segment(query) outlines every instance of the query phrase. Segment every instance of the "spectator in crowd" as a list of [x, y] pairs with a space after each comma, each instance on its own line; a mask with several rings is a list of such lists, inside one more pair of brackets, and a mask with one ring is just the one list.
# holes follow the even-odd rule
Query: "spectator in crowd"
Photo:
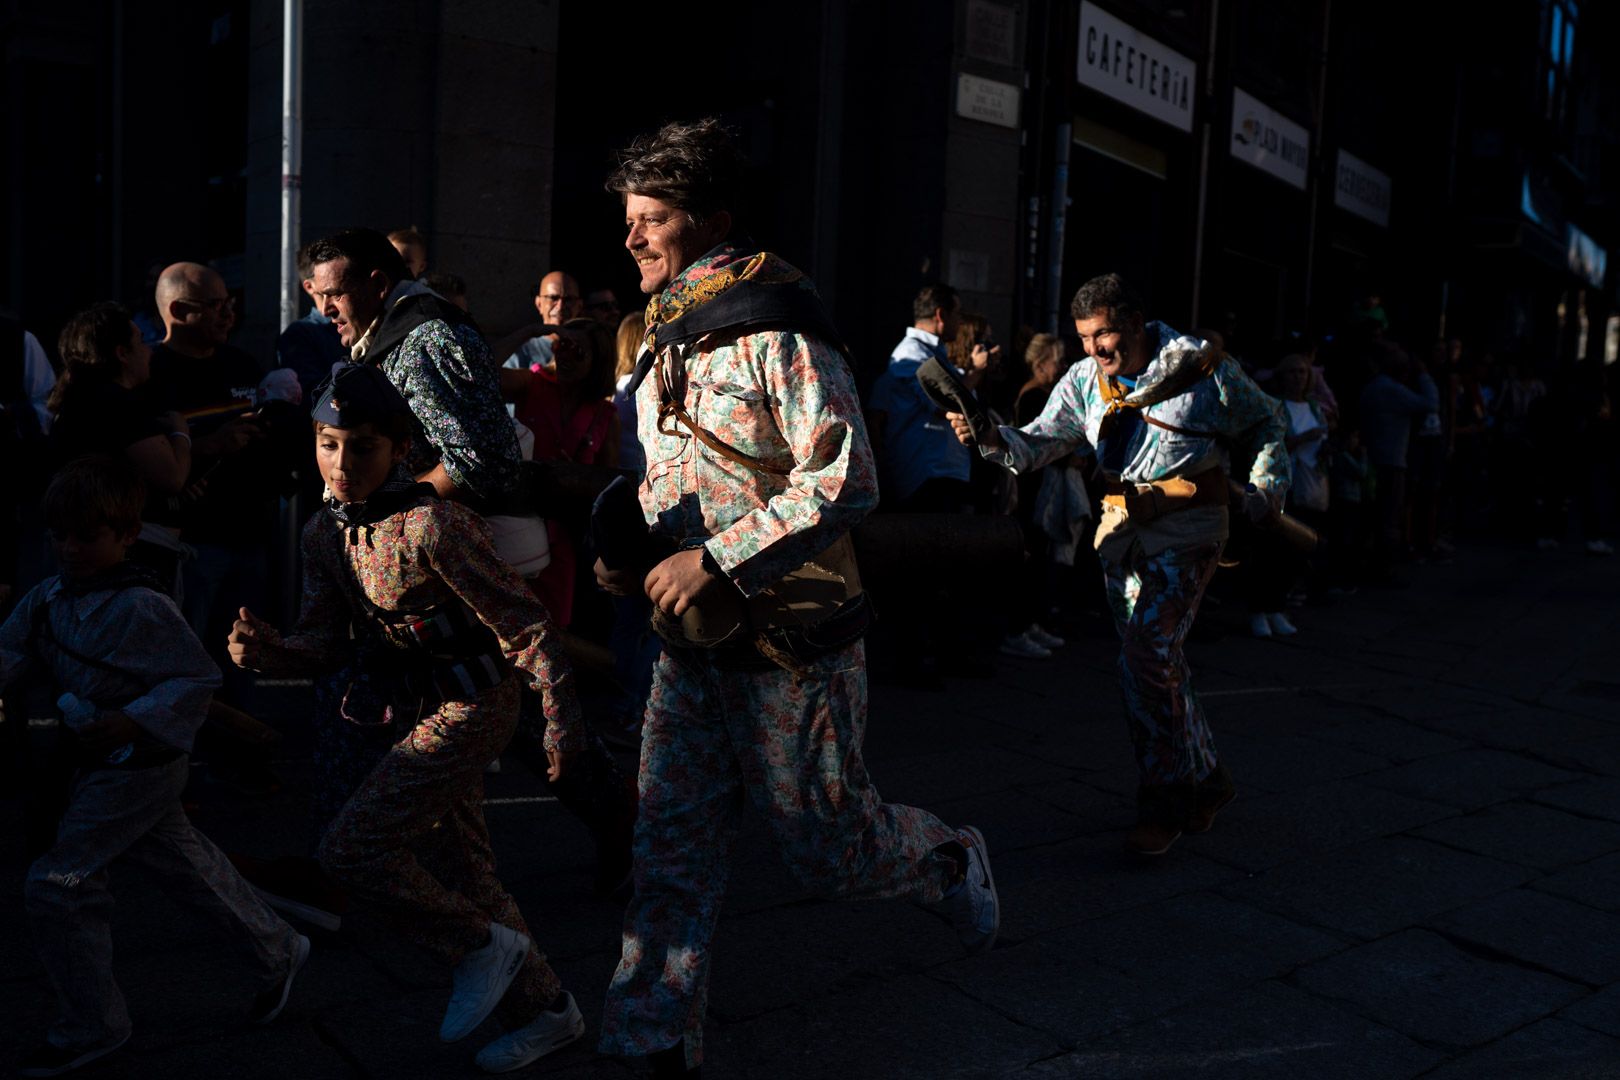
[[616, 360], [614, 388], [612, 400], [618, 416], [620, 437], [618, 463], [621, 468], [630, 469], [639, 475], [645, 473], [646, 461], [638, 438], [635, 402], [634, 397], [628, 390], [646, 334], [645, 313], [639, 310], [623, 317], [616, 329]]
[[[1416, 557], [1423, 560], [1449, 557], [1453, 552], [1452, 546], [1439, 536], [1440, 510], [1450, 445], [1455, 395], [1455, 362], [1452, 339], [1440, 338], [1433, 342], [1427, 369], [1436, 386], [1438, 407], [1415, 418], [1408, 453], [1408, 465], [1410, 496], [1410, 544]], [[1456, 351], [1460, 352], [1460, 342], [1456, 342]]]
[[430, 271], [419, 275], [419, 280], [436, 294], [454, 304], [464, 312], [470, 311], [465, 280], [458, 275], [444, 271]]
[[[184, 560], [182, 610], [218, 664], [225, 660], [222, 643], [234, 616], [233, 599], [240, 597], [263, 607], [280, 496], [294, 490], [293, 474], [304, 459], [303, 438], [289, 445], [284, 424], [280, 438], [270, 439], [270, 421], [277, 410], [259, 408], [265, 370], [257, 360], [226, 342], [234, 321], [234, 301], [217, 271], [197, 263], [176, 263], [165, 269], [156, 286], [159, 309], [168, 330], [164, 341], [152, 351], [151, 380], [145, 390], [157, 414], [180, 412], [190, 422], [194, 461], [178, 520], [192, 556]], [[246, 680], [234, 675], [226, 680], [222, 698], [233, 703], [246, 691]], [[289, 405], [295, 416], [290, 428], [298, 435], [297, 407]]]
[[1362, 439], [1375, 475], [1377, 529], [1374, 572], [1378, 580], [1390, 581], [1390, 567], [1402, 550], [1406, 509], [1408, 456], [1413, 422], [1438, 409], [1438, 391], [1431, 376], [1419, 365], [1415, 370], [1407, 353], [1397, 345], [1386, 342], [1378, 345], [1373, 355], [1376, 374], [1361, 391], [1359, 415]]
[[[1126, 838], [1127, 849], [1142, 855], [1164, 854], [1184, 831], [1203, 832], [1234, 794], [1233, 778], [1218, 761], [1205, 714], [1193, 690], [1183, 646], [1228, 534], [1228, 483], [1222, 462], [1223, 450], [1251, 460], [1244, 510], [1255, 521], [1279, 510], [1289, 482], [1284, 420], [1277, 402], [1261, 392], [1233, 359], [1212, 354], [1203, 341], [1180, 335], [1161, 322], [1146, 323], [1141, 302], [1116, 273], [1083, 284], [1070, 307], [1087, 358], [1062, 378], [1039, 418], [1023, 428], [1001, 427], [978, 446], [982, 456], [1020, 473], [1095, 447], [1107, 486], [1104, 517], [1095, 537], [1122, 646], [1120, 661], [1121, 682], [1138, 768], [1138, 822]], [[950, 422], [965, 446], [975, 440], [967, 418], [952, 412]], [[1151, 394], [1148, 404], [1132, 405], [1130, 394]]]
[[[66, 1073], [119, 1049], [131, 1037], [130, 1015], [113, 976], [108, 865], [125, 857], [150, 869], [173, 899], [220, 929], [251, 959], [262, 988], [248, 1012], [249, 1021], [268, 1024], [282, 1011], [311, 944], [264, 906], [214, 845], [192, 825], [179, 799], [189, 776], [189, 754], [221, 676], [157, 580], [124, 561], [141, 528], [145, 491], [134, 465], [116, 458], [90, 457], [62, 467], [46, 492], [43, 508], [63, 572], [31, 590], [0, 629], [0, 690], [7, 693], [31, 671], [42, 671], [63, 692], [59, 702], [76, 769], [53, 843], [29, 868], [24, 888], [33, 944], [56, 992], [58, 1012], [43, 1045], [22, 1059], [20, 1075], [38, 1078]], [[126, 356], [144, 360], [146, 348], [126, 309], [115, 307], [86, 326], [117, 320]]]
[[601, 323], [611, 331], [617, 330], [621, 319], [621, 308], [613, 289], [602, 288], [590, 291], [585, 297], [584, 304], [585, 314]]
[[[621, 960], [608, 991], [600, 1046], [605, 1052], [651, 1058], [655, 1077], [696, 1075], [701, 1056], [710, 945], [727, 880], [732, 842], [744, 806], [760, 806], [787, 863], [804, 883], [830, 895], [946, 899], [960, 939], [971, 952], [990, 948], [999, 927], [999, 911], [979, 830], [952, 830], [927, 811], [882, 803], [861, 762], [866, 700], [862, 634], [868, 616], [846, 532], [876, 503], [875, 477], [850, 369], [808, 278], [775, 256], [742, 245], [733, 235], [733, 215], [743, 170], [741, 154], [717, 120], [666, 126], [633, 142], [608, 184], [625, 199], [626, 247], [637, 263], [658, 345], [639, 381], [641, 434], [649, 459], [668, 466], [650, 471], [639, 495], [645, 520], [677, 550], [651, 568], [597, 568], [604, 584], [622, 591], [640, 586], [658, 608], [657, 625], [667, 645], [658, 665], [643, 738], [634, 899], [626, 912]], [[811, 560], [838, 573], [838, 600], [817, 587], [819, 614], [777, 615], [779, 633], [720, 643], [703, 631], [702, 611], [722, 612], [773, 587], [786, 605], [798, 596], [788, 578]]]
[[[905, 513], [966, 513], [974, 508], [971, 454], [954, 439], [941, 409], [926, 396], [917, 380], [917, 372], [926, 359], [950, 364], [949, 344], [957, 338], [961, 323], [960, 299], [952, 287], [937, 283], [924, 286], [913, 301], [913, 322], [895, 348], [885, 371], [876, 379], [867, 408], [868, 427], [878, 459], [886, 507]], [[987, 660], [979, 646], [992, 648], [1002, 629], [997, 627], [986, 642], [968, 641], [961, 632], [965, 628], [949, 614], [955, 601], [940, 585], [922, 583], [889, 609], [900, 614], [888, 627], [888, 638], [895, 644], [897, 675], [902, 682], [919, 689], [942, 690], [944, 670], [987, 675]], [[970, 388], [977, 386], [988, 363], [988, 351], [981, 348], [967, 353], [983, 360], [978, 369], [959, 373]]]
[[[570, 320], [552, 339], [552, 365], [538, 370], [501, 369], [502, 395], [516, 404], [516, 418], [533, 433], [533, 460], [615, 467], [618, 448], [618, 414], [611, 399], [616, 351], [611, 333], [594, 319], [582, 318]], [[534, 580], [535, 589], [561, 627], [572, 625], [578, 544], [559, 519], [550, 518], [547, 522], [551, 561]]]
[[[1072, 457], [1016, 476], [1016, 507], [1026, 546], [1015, 625], [1024, 628], [1002, 640], [1001, 650], [1009, 655], [1042, 659], [1051, 657], [1051, 650], [1063, 646], [1064, 640], [1040, 624], [1050, 618], [1056, 595], [1056, 550], [1067, 541], [1071, 548], [1083, 520], [1090, 515], [1090, 507]], [[1024, 362], [1031, 375], [1020, 389], [1013, 405], [1013, 420], [1016, 425], [1028, 424], [1041, 414], [1052, 391], [1066, 369], [1064, 344], [1056, 335], [1035, 334], [1025, 350]]]
[[[1290, 512], [1319, 531], [1325, 529], [1329, 499], [1325, 446], [1331, 427], [1320, 404], [1308, 398], [1315, 370], [1303, 354], [1289, 354], [1274, 368], [1274, 380], [1289, 425], [1285, 443], [1289, 454], [1291, 478], [1286, 504]], [[1285, 612], [1287, 598], [1306, 570], [1305, 562], [1292, 547], [1264, 529], [1248, 529], [1240, 569], [1251, 612], [1251, 633], [1259, 638], [1294, 635], [1298, 630]]]
[[[336, 328], [317, 303], [313, 303], [309, 312], [283, 329], [278, 338], [276, 347], [278, 367], [293, 370], [301, 386], [310, 391], [328, 377], [334, 366], [348, 361], [348, 353], [340, 341]], [[310, 244], [299, 248], [297, 255], [298, 270], [302, 287], [307, 296], [313, 288], [313, 268], [309, 260]]]
[[57, 376], [39, 341], [16, 320], [0, 314], [0, 457], [12, 464], [9, 482], [0, 493], [0, 614], [4, 611], [16, 585], [37, 581], [38, 544], [31, 542], [40, 532], [33, 508], [49, 474], [49, 455], [46, 443], [51, 420], [48, 400]]
[[426, 270], [428, 266], [426, 236], [414, 226], [393, 230], [388, 235], [389, 242], [393, 245], [403, 261], [406, 269], [412, 278], [419, 278]]
[[108, 455], [128, 460], [147, 491], [137, 540], [129, 548], [130, 557], [155, 573], [171, 596], [179, 596], [180, 516], [172, 500], [185, 490], [192, 466], [193, 446], [186, 419], [177, 412], [159, 414], [140, 392], [150, 377], [151, 352], [127, 307], [103, 301], [72, 317], [63, 328], [57, 346], [64, 365], [47, 402], [55, 417], [50, 437], [51, 459], [58, 466], [87, 455]]
[[534, 370], [550, 367], [552, 361], [550, 350], [556, 328], [585, 313], [577, 280], [563, 271], [553, 270], [544, 275], [535, 289], [533, 302], [540, 321], [523, 326], [499, 341], [493, 350], [496, 357], [504, 357], [504, 367]]
[[379, 370], [360, 364], [335, 373], [312, 411], [316, 454], [330, 497], [304, 529], [302, 606], [295, 630], [285, 636], [243, 607], [230, 635], [232, 661], [249, 669], [287, 675], [324, 672], [352, 637], [360, 642], [357, 679], [374, 679], [371, 698], [351, 688], [344, 701], [352, 722], [388, 726], [396, 706], [407, 728], [347, 801], [319, 847], [321, 865], [453, 973], [453, 993], [438, 1034], [445, 1043], [459, 1041], [495, 1012], [508, 1033], [482, 1048], [476, 1062], [490, 1073], [516, 1069], [583, 1035], [585, 1025], [576, 1004], [538, 950], [516, 904], [497, 877], [482, 809], [484, 768], [510, 741], [519, 717], [519, 677], [543, 698], [548, 776], [561, 781], [586, 741], [572, 674], [553, 621], [498, 555], [483, 522], [462, 504], [442, 500], [403, 467], [416, 425], [402, 396]]
[[924, 286], [912, 304], [914, 321], [892, 353], [889, 363], [874, 385], [868, 407], [868, 425], [875, 445], [880, 448], [883, 488], [898, 510], [917, 512], [958, 512], [970, 506], [970, 454], [954, 439], [940, 409], [929, 400], [917, 382], [916, 374], [923, 361], [931, 358], [949, 363], [948, 343], [955, 340], [961, 322], [960, 301], [954, 289], [941, 283]]

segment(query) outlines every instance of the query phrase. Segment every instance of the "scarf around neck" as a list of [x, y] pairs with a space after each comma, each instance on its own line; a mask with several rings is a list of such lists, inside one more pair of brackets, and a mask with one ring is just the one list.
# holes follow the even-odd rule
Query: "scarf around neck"
[[777, 255], [728, 242], [718, 245], [681, 272], [663, 291], [649, 301], [646, 311], [647, 330], [642, 353], [626, 391], [632, 395], [651, 368], [659, 350], [673, 344], [688, 344], [719, 330], [759, 330], [780, 326], [816, 336], [847, 354], [810, 278]]
[[365, 500], [345, 503], [329, 495], [325, 499], [326, 510], [347, 531], [349, 544], [354, 545], [360, 542], [360, 530], [365, 529], [365, 541], [370, 545], [372, 525], [435, 496], [432, 485], [416, 481], [402, 463], [396, 465], [384, 483]]

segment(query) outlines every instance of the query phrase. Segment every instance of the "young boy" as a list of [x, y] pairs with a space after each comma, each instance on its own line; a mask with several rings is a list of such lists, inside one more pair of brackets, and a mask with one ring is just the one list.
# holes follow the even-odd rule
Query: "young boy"
[[310, 944], [262, 904], [215, 846], [191, 825], [179, 803], [188, 772], [188, 754], [221, 675], [155, 577], [124, 560], [138, 534], [145, 491], [133, 468], [118, 458], [85, 458], [61, 468], [45, 493], [44, 512], [63, 573], [31, 590], [0, 629], [0, 688], [9, 689], [33, 671], [54, 679], [79, 765], [54, 845], [28, 871], [24, 892], [36, 948], [59, 999], [60, 1013], [43, 1046], [23, 1059], [20, 1075], [47, 1078], [71, 1071], [119, 1048], [130, 1038], [131, 1022], [111, 970], [109, 863], [124, 855], [153, 870], [176, 900], [221, 924], [250, 955], [266, 984], [249, 1013], [255, 1023], [267, 1023], [281, 1012]]
[[[469, 1035], [492, 1011], [508, 1032], [478, 1053], [477, 1064], [491, 1073], [518, 1068], [582, 1036], [585, 1025], [576, 1004], [532, 943], [518, 907], [497, 878], [482, 810], [483, 768], [505, 748], [517, 723], [520, 684], [512, 668], [522, 671], [543, 699], [551, 779], [561, 778], [584, 738], [570, 671], [550, 617], [512, 568], [498, 558], [486, 523], [460, 503], [442, 501], [404, 469], [413, 424], [407, 404], [379, 369], [359, 365], [342, 368], [321, 388], [313, 412], [317, 460], [330, 497], [303, 532], [304, 590], [298, 628], [285, 637], [244, 608], [229, 639], [234, 663], [273, 673], [314, 673], [329, 667], [353, 628], [359, 644], [358, 674], [343, 698], [342, 715], [355, 724], [398, 726], [401, 736], [340, 812], [319, 847], [325, 871], [453, 970], [453, 993], [439, 1036], [450, 1043]], [[435, 878], [417, 857], [428, 842], [438, 843], [448, 878]]]

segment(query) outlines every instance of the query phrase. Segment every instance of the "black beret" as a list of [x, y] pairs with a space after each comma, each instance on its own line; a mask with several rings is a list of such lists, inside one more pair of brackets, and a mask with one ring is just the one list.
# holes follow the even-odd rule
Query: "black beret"
[[378, 368], [363, 364], [350, 364], [339, 368], [316, 388], [316, 403], [311, 411], [312, 419], [328, 426], [346, 429], [400, 415], [409, 415], [410, 408], [398, 391]]

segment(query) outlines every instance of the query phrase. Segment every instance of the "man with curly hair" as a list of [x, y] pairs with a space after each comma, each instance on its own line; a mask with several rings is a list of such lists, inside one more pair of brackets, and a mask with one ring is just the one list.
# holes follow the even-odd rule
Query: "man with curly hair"
[[753, 246], [734, 228], [744, 164], [725, 128], [709, 119], [669, 125], [632, 143], [607, 185], [624, 199], [626, 245], [649, 297], [646, 342], [630, 385], [648, 465], [638, 502], [658, 554], [611, 565], [606, 551], [597, 576], [610, 591], [645, 590], [663, 646], [644, 723], [635, 844], [635, 894], [626, 914], [621, 960], [608, 992], [600, 1047], [606, 1052], [651, 1058], [654, 1076], [697, 1075], [711, 940], [727, 880], [731, 847], [747, 802], [763, 812], [786, 863], [805, 885], [825, 895], [854, 898], [913, 896], [947, 905], [961, 941], [971, 953], [991, 947], [1000, 913], [981, 834], [974, 828], [951, 829], [927, 811], [881, 801], [861, 760], [867, 697], [863, 636], [869, 614], [847, 533], [878, 501], [873, 459], [847, 358], [810, 280], [779, 258]]

